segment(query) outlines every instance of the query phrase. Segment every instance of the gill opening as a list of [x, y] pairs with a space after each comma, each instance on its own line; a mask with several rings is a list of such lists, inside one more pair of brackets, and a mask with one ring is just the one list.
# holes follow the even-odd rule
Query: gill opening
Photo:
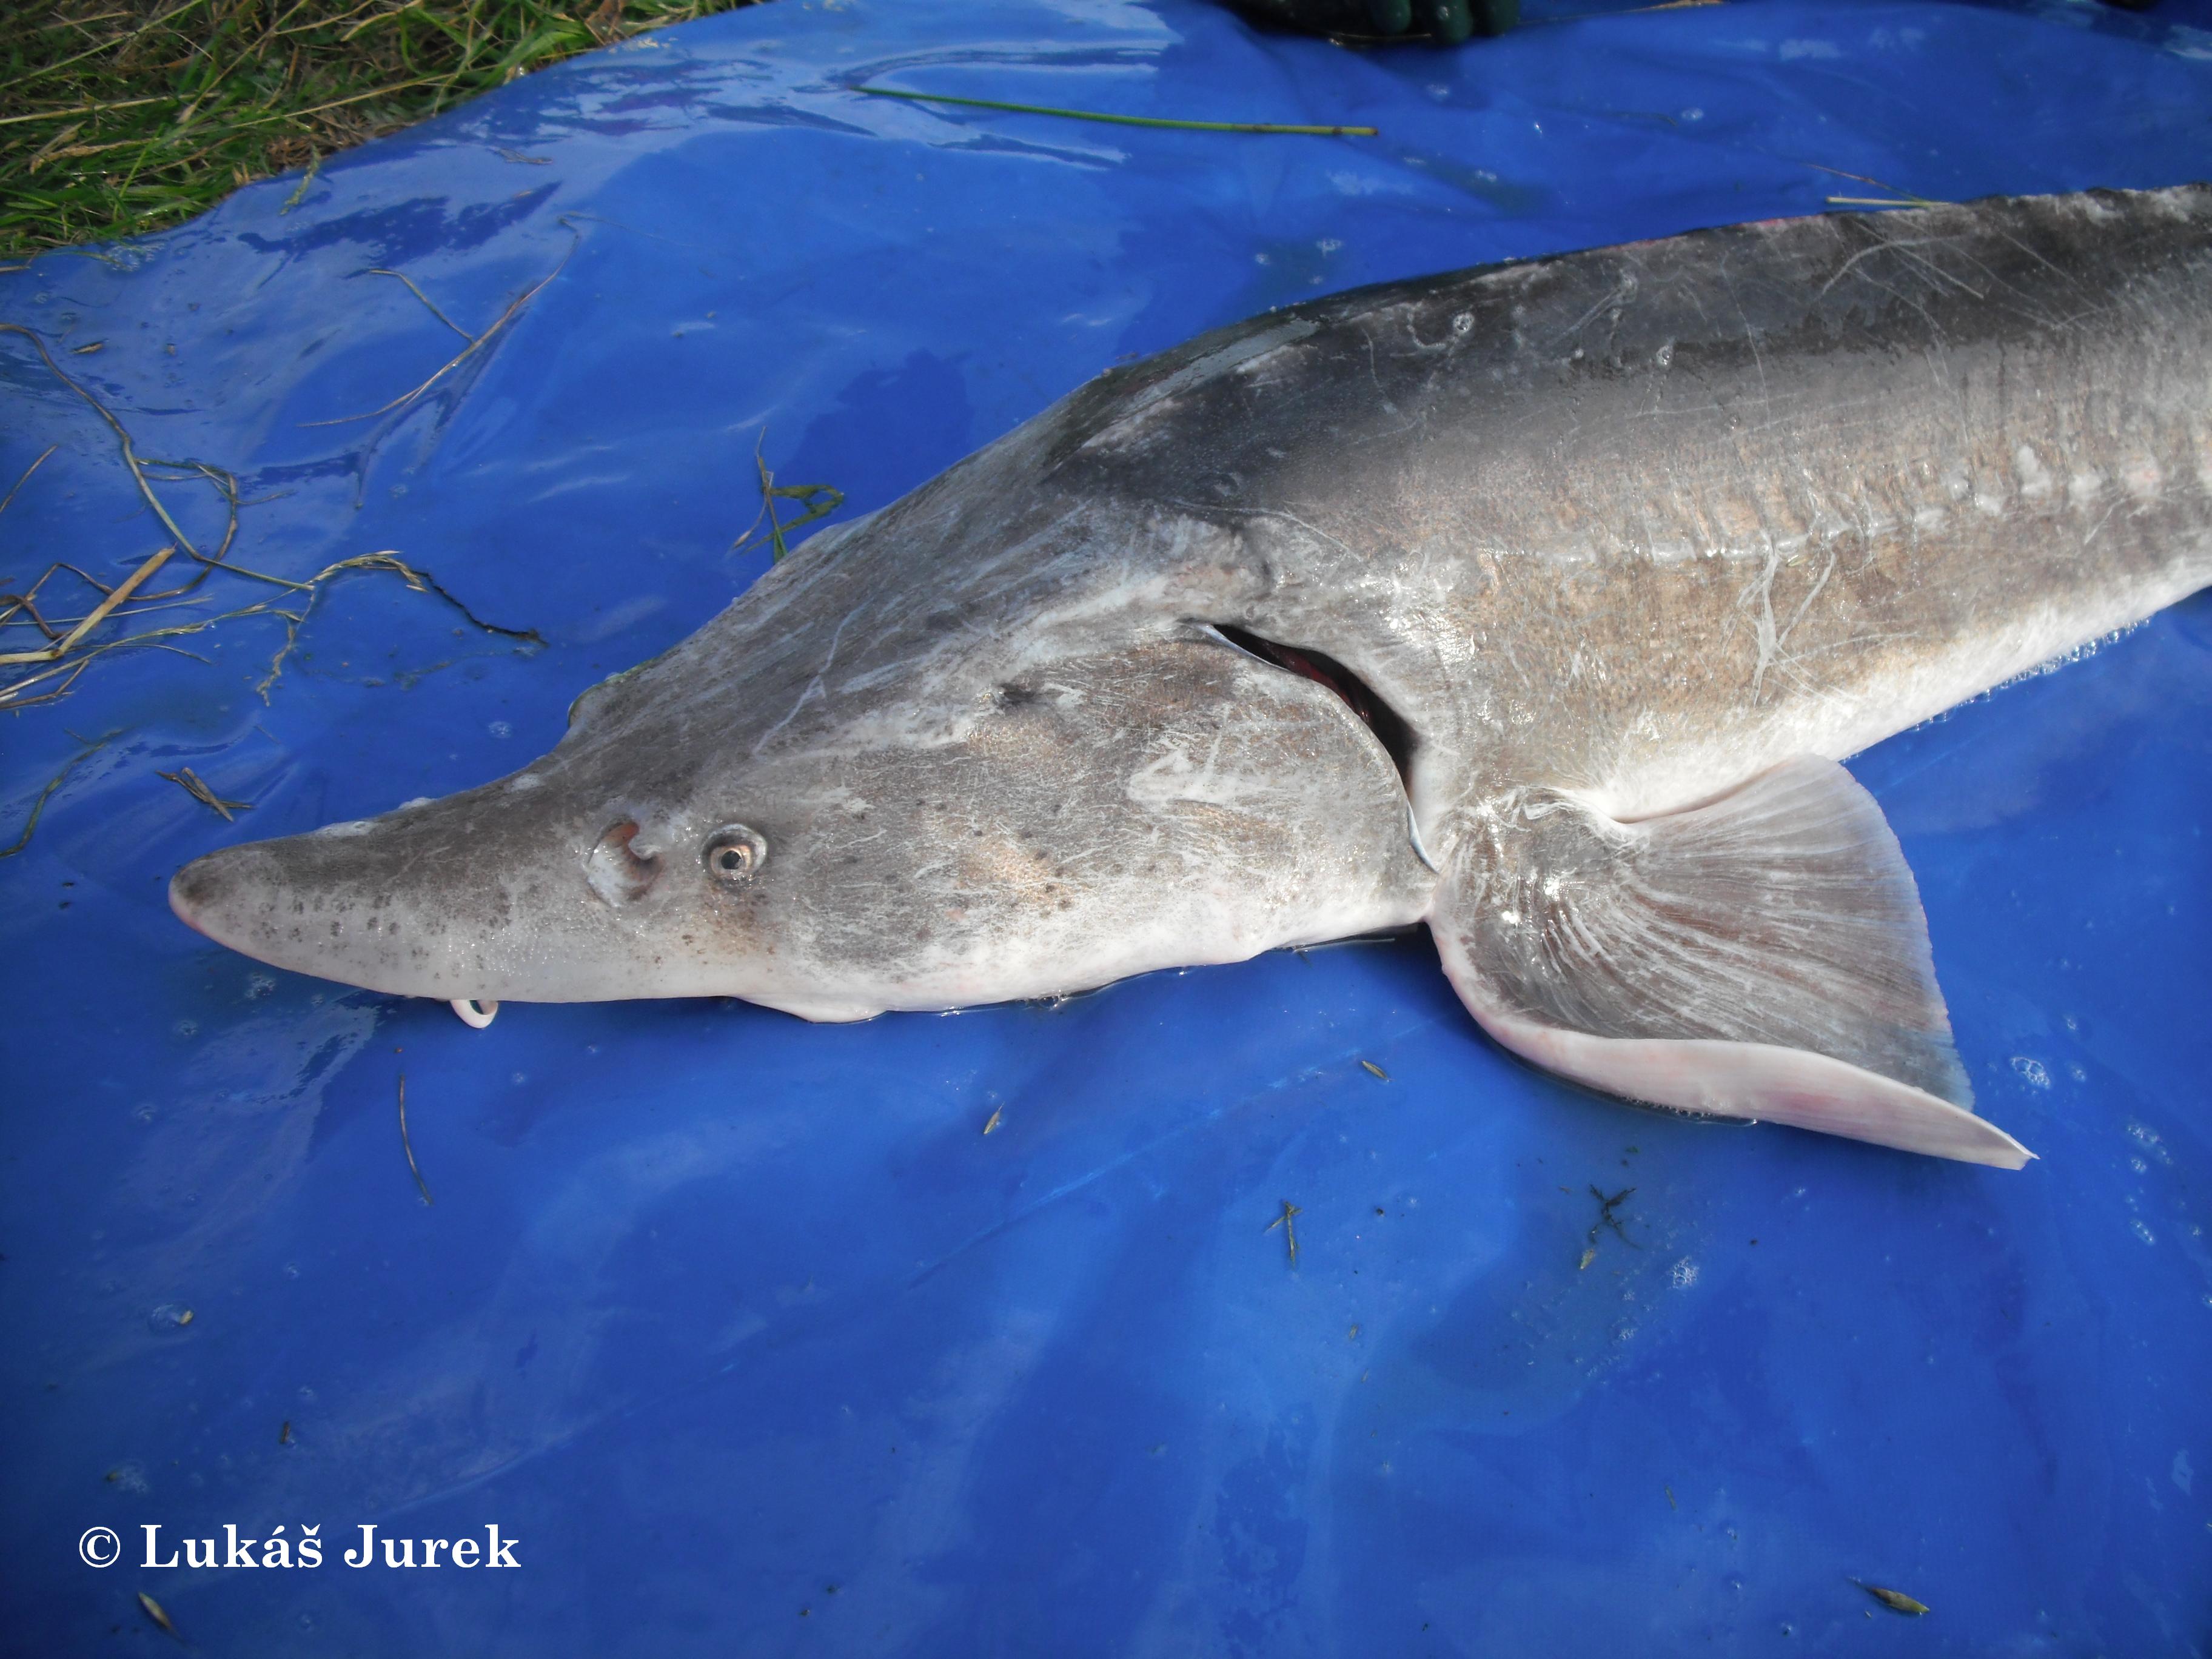
[[1410, 724], [1362, 678], [1338, 660], [1321, 652], [1270, 641], [1231, 624], [1210, 622], [1202, 625], [1229, 645], [1255, 658], [1314, 682], [1329, 690], [1373, 732], [1394, 764], [1407, 800], [1407, 831], [1411, 845], [1422, 863], [1431, 870], [1437, 868], [1423, 843], [1411, 800], [1413, 758], [1419, 742]]

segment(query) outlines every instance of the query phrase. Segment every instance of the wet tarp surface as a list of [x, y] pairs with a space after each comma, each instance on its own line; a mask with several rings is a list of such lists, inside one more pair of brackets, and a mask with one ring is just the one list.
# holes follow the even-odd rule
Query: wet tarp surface
[[[726, 1002], [508, 1007], [482, 1033], [444, 1009], [263, 969], [173, 921], [163, 883], [198, 853], [474, 785], [550, 748], [577, 692], [686, 635], [761, 573], [759, 469], [879, 506], [1113, 362], [1268, 307], [1367, 282], [1879, 198], [2165, 185], [2212, 173], [2212, 18], [2199, 8], [1740, 5], [1534, 22], [1495, 45], [1369, 53], [1271, 35], [1198, 4], [776, 3], [581, 58], [138, 245], [46, 258], [0, 278], [0, 310], [123, 426], [178, 532], [211, 550], [239, 495], [233, 563], [291, 580], [387, 550], [457, 601], [372, 562], [301, 590], [222, 574], [129, 627], [211, 625], [94, 659], [64, 697], [6, 720], [3, 840], [74, 759], [3, 884], [7, 1041], [0, 1261], [0, 1650], [165, 1653], [142, 1589], [203, 1654], [1881, 1654], [2202, 1653], [2212, 1628], [2212, 602], [2201, 595], [2106, 649], [1883, 744], [1855, 763], [1904, 841], [1980, 1107], [2042, 1155], [2021, 1175], [1948, 1165], [1778, 1129], [1700, 1127], [1579, 1094], [1508, 1061], [1462, 1012], [1424, 936], [1152, 977], [1073, 1000], [826, 1028]], [[16, 590], [59, 557], [112, 584], [166, 541], [98, 411], [6, 333], [0, 485], [56, 447], [0, 514], [0, 572]], [[861, 83], [1143, 114], [1378, 125], [1373, 140], [1142, 131], [866, 97]], [[378, 1538], [514, 1540], [514, 1568], [348, 1566], [368, 1524]], [[183, 1545], [239, 1540], [318, 1537], [320, 1567], [190, 1566]], [[1910, 1629], [1853, 1580], [1902, 1589], [1935, 1609]], [[228, 823], [160, 774], [185, 769], [240, 808]], [[84, 1565], [82, 1534], [116, 1531], [121, 1562]], [[48, 613], [86, 613], [64, 572]]]

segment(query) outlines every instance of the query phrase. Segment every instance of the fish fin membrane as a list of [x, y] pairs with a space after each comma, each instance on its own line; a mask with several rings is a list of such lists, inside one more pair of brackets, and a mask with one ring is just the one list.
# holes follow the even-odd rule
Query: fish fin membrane
[[1529, 789], [1462, 819], [1430, 920], [1447, 975], [1477, 1020], [1509, 1050], [1575, 1081], [1636, 1100], [1689, 1111], [1772, 1121], [1937, 1156], [2017, 1169], [2033, 1154], [1971, 1110], [1972, 1094], [1954, 1046], [1913, 878], [1878, 805], [1840, 764], [1808, 757], [1789, 762], [1712, 803], [1660, 817], [1621, 823], [1559, 792]]

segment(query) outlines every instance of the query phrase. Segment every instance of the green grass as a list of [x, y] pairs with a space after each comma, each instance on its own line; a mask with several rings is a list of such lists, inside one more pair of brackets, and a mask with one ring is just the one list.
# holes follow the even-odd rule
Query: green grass
[[244, 183], [319, 164], [333, 152], [419, 121], [558, 59], [657, 27], [751, 3], [748, 0], [580, 0], [565, 10], [540, 0], [66, 0], [50, 4], [0, 3], [0, 256], [143, 234], [189, 219]]

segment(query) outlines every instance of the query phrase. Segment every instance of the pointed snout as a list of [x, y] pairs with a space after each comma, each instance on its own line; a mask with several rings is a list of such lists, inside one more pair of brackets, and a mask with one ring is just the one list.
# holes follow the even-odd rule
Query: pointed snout
[[271, 853], [287, 843], [276, 842], [246, 844], [208, 854], [184, 867], [170, 880], [169, 900], [173, 911], [185, 923], [216, 942], [264, 961], [275, 961], [269, 946], [293, 931], [276, 926], [276, 904], [287, 884], [283, 858]]
[[589, 842], [566, 813], [545, 811], [533, 793], [497, 784], [363, 821], [221, 850], [191, 863], [172, 879], [169, 898], [179, 919], [215, 941], [271, 965], [380, 992], [449, 1000], [570, 1000], [638, 994], [623, 984], [638, 968], [636, 943], [585, 886], [583, 859]]
[[197, 859], [173, 875], [168, 887], [168, 899], [173, 913], [189, 926], [217, 942], [237, 948], [234, 931], [227, 923], [241, 888], [240, 868], [258, 848], [252, 846], [220, 850]]
[[407, 837], [379, 824], [348, 836], [349, 828], [225, 848], [197, 860], [172, 878], [171, 908], [184, 922], [218, 943], [271, 965], [382, 992], [450, 998], [494, 995], [488, 981], [500, 976], [484, 946], [495, 943], [497, 929], [463, 924], [497, 908], [468, 894], [466, 874], [458, 870], [404, 883], [396, 878], [409, 851], [434, 854], [434, 849], [398, 848], [388, 843]]
[[[754, 963], [738, 900], [750, 889], [744, 876], [761, 857], [759, 837], [723, 848], [734, 867], [716, 874], [692, 852], [696, 832], [660, 815], [613, 804], [596, 787], [560, 792], [518, 777], [362, 821], [216, 851], [185, 866], [170, 882], [170, 903], [180, 920], [216, 942], [273, 966], [377, 992], [433, 999], [560, 1002], [690, 994], [744, 994], [783, 1005]], [[655, 839], [641, 836], [641, 817], [656, 824]]]

